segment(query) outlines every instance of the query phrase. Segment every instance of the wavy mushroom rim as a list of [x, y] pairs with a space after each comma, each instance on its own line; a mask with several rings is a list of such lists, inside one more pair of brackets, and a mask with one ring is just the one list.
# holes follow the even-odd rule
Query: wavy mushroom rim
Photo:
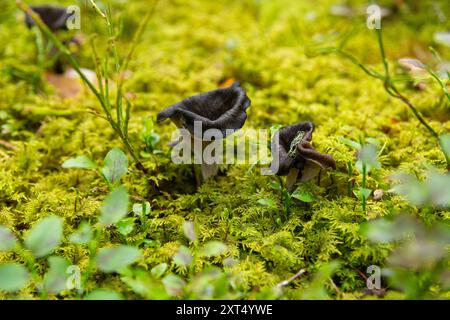
[[[212, 140], [205, 140], [204, 135], [205, 131], [211, 129], [219, 130], [222, 134], [222, 139], [242, 128], [247, 118], [246, 109], [251, 106], [251, 101], [239, 82], [235, 82], [226, 88], [221, 88], [189, 97], [160, 111], [157, 116], [157, 124], [169, 119], [180, 129], [185, 129], [190, 133], [191, 139], [198, 139], [203, 140], [202, 149], [206, 148], [205, 144], [212, 143]], [[218, 174], [218, 165], [201, 163], [201, 172], [203, 180], [208, 180]], [[196, 122], [201, 123], [201, 135], [196, 129]], [[173, 147], [181, 141], [177, 140], [172, 143]]]
[[[275, 168], [276, 163], [272, 162], [271, 167], [271, 171], [280, 176], [289, 176], [289, 184], [293, 184], [293, 178], [295, 183], [299, 177], [300, 178], [308, 176], [305, 171], [317, 170], [316, 166], [320, 168], [336, 168], [335, 160], [329, 155], [324, 153], [319, 152], [311, 145], [312, 137], [312, 133], [314, 130], [314, 124], [311, 122], [302, 122], [282, 128], [275, 135], [272, 141], [272, 148], [278, 155], [278, 167]], [[296, 156], [292, 157], [291, 149], [295, 146]], [[296, 145], [291, 144], [298, 138], [300, 139]], [[304, 132], [303, 136], [300, 136], [301, 132]], [[278, 138], [278, 144], [276, 141]]]
[[[30, 7], [35, 13], [39, 15], [47, 27], [53, 31], [62, 30], [67, 30], [67, 26], [66, 23], [69, 17], [73, 16], [67, 12], [67, 8], [58, 6], [48, 5], [42, 5], [40, 6], [32, 6]], [[31, 16], [25, 13], [25, 24], [29, 29], [36, 25]]]
[[[174, 124], [179, 128], [183, 128], [187, 129], [194, 135], [199, 138], [199, 132], [195, 130], [195, 121], [201, 122], [201, 131], [202, 135], [207, 129], [216, 129], [220, 131], [224, 138], [230, 135], [230, 131], [236, 131], [242, 128], [247, 118], [246, 110], [250, 107], [251, 101], [239, 82], [235, 82], [231, 86], [214, 90], [189, 97], [160, 111], [157, 116], [157, 123], [161, 123], [167, 119], [171, 119]], [[226, 104], [231, 101], [233, 103]]]

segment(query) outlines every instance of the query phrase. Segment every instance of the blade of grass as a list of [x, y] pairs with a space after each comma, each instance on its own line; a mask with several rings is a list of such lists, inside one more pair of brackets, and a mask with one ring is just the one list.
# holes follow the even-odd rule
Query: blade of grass
[[[37, 13], [34, 12], [27, 4], [20, 0], [16, 0], [17, 7], [30, 16], [35, 22], [38, 27], [59, 50], [63, 55], [67, 57], [68, 61], [79, 75], [83, 82], [86, 83], [89, 88], [99, 101], [108, 121], [109, 121], [111, 126], [118, 135], [134, 160], [137, 168], [147, 174], [147, 169], [143, 166], [128, 139], [128, 135], [122, 131], [123, 128], [116, 123], [112, 117], [111, 112], [111, 108], [109, 100], [108, 69], [108, 54], [105, 55], [105, 62], [103, 70], [104, 74], [103, 76], [104, 82], [104, 95], [102, 89], [98, 90], [95, 86], [85, 75], [81, 70], [81, 68], [66, 46], [57, 38], [45, 24]], [[91, 1], [95, 10], [107, 19], [107, 18], [96, 5], [95, 2]]]
[[96, 97], [103, 103], [103, 100], [100, 94], [96, 88], [84, 74], [81, 69], [78, 63], [73, 57], [68, 49], [64, 45], [50, 30], [45, 24], [37, 13], [36, 13], [26, 4], [20, 0], [16, 1], [18, 7], [32, 18], [38, 26], [41, 31], [52, 41], [55, 45], [68, 59], [71, 64], [82, 79], [89, 87]]
[[[312, 53], [321, 54], [327, 54], [334, 53], [342, 56], [363, 70], [368, 75], [383, 81], [386, 92], [393, 97], [403, 102], [411, 111], [416, 118], [426, 129], [431, 135], [439, 141], [439, 135], [426, 120], [421, 113], [408, 98], [403, 95], [396, 87], [390, 74], [389, 66], [384, 47], [381, 27], [380, 29], [376, 29], [377, 39], [384, 70], [384, 75], [370, 69], [363, 65], [357, 58], [341, 49], [344, 46], [321, 48], [317, 49]], [[447, 165], [447, 169], [450, 169], [450, 160], [446, 155], [445, 157]], [[345, 41], [348, 41], [348, 37], [344, 37]], [[439, 77], [434, 78], [439, 81]], [[444, 92], [448, 92], [446, 87]], [[441, 151], [445, 154], [442, 148]]]

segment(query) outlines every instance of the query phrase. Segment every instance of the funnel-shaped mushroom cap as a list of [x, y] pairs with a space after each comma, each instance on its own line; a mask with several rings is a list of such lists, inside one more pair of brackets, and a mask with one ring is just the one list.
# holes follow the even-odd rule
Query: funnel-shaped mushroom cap
[[189, 97], [182, 101], [166, 108], [157, 114], [157, 122], [159, 123], [169, 118], [180, 128], [186, 128], [192, 134], [199, 138], [200, 132], [194, 132], [194, 122], [199, 121], [202, 125], [202, 134], [209, 129], [216, 129], [221, 131], [224, 138], [230, 134], [225, 130], [238, 130], [243, 126], [247, 118], [246, 109], [250, 106], [251, 102], [238, 81], [227, 88], [223, 88], [208, 92]]
[[[31, 9], [36, 12], [47, 26], [53, 31], [63, 29], [67, 29], [66, 22], [68, 18], [72, 15], [68, 13], [66, 8], [62, 7], [58, 7], [49, 5], [45, 5], [41, 6], [31, 6]], [[30, 28], [36, 24], [31, 17], [27, 13], [25, 17], [25, 22], [28, 28]]]
[[278, 156], [278, 162], [273, 161], [271, 165], [271, 170], [276, 174], [282, 176], [287, 175], [291, 169], [295, 168], [301, 171], [305, 168], [306, 163], [310, 161], [318, 165], [323, 168], [328, 167], [336, 168], [336, 164], [334, 160], [330, 155], [321, 153], [315, 150], [310, 143], [312, 139], [312, 134], [314, 130], [314, 125], [310, 122], [301, 122], [296, 124], [282, 128], [275, 134], [272, 140], [271, 146], [273, 157]]

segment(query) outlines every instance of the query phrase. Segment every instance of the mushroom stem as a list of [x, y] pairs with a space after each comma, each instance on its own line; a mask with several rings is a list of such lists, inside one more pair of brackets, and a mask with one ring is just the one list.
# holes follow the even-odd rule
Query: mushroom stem
[[201, 185], [201, 180], [200, 176], [198, 172], [197, 165], [193, 163], [192, 166], [192, 172], [195, 180], [196, 188], [199, 188]]
[[196, 176], [197, 186], [200, 186], [202, 181], [205, 181], [217, 175], [219, 167], [217, 163], [205, 163], [206, 159], [204, 157], [204, 149], [208, 146], [215, 141], [207, 141], [201, 140], [196, 137], [192, 135], [191, 138], [191, 142], [194, 147], [192, 150], [192, 156], [195, 158], [194, 163], [200, 163], [195, 161], [200, 159], [201, 179], [197, 169], [196, 172]]
[[299, 173], [299, 169], [295, 168], [291, 168], [286, 178], [286, 189], [290, 192], [297, 181]]
[[201, 166], [201, 171], [203, 180], [207, 180], [217, 175], [218, 171], [218, 165], [214, 163], [215, 164], [210, 164], [202, 163]]

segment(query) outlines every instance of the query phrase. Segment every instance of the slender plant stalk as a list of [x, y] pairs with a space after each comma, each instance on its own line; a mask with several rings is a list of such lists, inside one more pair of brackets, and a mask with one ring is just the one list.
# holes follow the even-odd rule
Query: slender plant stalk
[[[450, 102], [450, 92], [449, 92], [447, 87], [447, 83], [445, 83], [444, 82], [434, 70], [427, 66], [426, 65], [427, 70], [430, 74], [439, 84], [445, 95]], [[439, 54], [434, 48], [430, 46], [429, 49], [430, 51], [438, 62], [442, 62], [442, 60]], [[447, 77], [447, 81], [448, 83], [448, 79], [450, 79], [450, 71], [446, 70]]]
[[439, 139], [439, 135], [438, 134], [426, 121], [423, 117], [420, 111], [412, 104], [410, 100], [400, 93], [396, 87], [392, 84], [391, 85], [390, 89], [393, 91], [387, 90], [387, 91], [390, 95], [400, 100], [409, 107], [409, 108], [422, 125], [436, 138]]
[[408, 106], [415, 116], [419, 121], [435, 138], [439, 139], [439, 136], [435, 130], [427, 123], [420, 112], [406, 97], [402, 95], [392, 82], [390, 77], [389, 66], [386, 58], [383, 41], [381, 29], [376, 29], [377, 33], [377, 38], [379, 46], [381, 56], [385, 71], [384, 81], [385, 83], [385, 88], [388, 93], [392, 96], [400, 100]]
[[362, 202], [362, 209], [363, 213], [366, 213], [366, 201], [367, 201], [365, 193], [366, 191], [367, 170], [366, 164], [363, 163], [362, 166], [362, 186], [363, 194], [361, 194]]
[[347, 190], [348, 196], [351, 197], [353, 193], [353, 180], [352, 176], [353, 172], [353, 167], [351, 162], [350, 160], [347, 164], [348, 175]]
[[283, 184], [283, 179], [279, 176], [277, 176], [281, 190], [281, 200], [283, 205], [283, 209], [285, 217], [285, 220], [287, 220], [289, 216], [290, 210], [290, 203], [291, 197], [284, 183]]
[[443, 82], [435, 71], [434, 71], [429, 67], [427, 67], [427, 70], [432, 77], [437, 81], [445, 95], [448, 100], [450, 101], [450, 93], [447, 88], [447, 85]]
[[377, 38], [379, 46], [381, 57], [385, 72], [385, 80], [386, 82], [390, 82], [390, 78], [389, 67], [388, 62], [385, 53], [385, 51], [382, 37], [382, 33], [381, 28], [377, 28], [376, 30], [377, 34]]
[[[439, 135], [426, 120], [421, 113], [408, 98], [401, 93], [393, 83], [393, 78], [390, 73], [388, 61], [386, 57], [383, 41], [381, 27], [380, 29], [376, 29], [377, 39], [383, 66], [384, 68], [384, 75], [368, 68], [361, 63], [357, 58], [343, 50], [343, 45], [337, 47], [328, 47], [319, 49], [314, 52], [317, 54], [328, 54], [332, 53], [337, 54], [345, 58], [363, 70], [367, 75], [383, 81], [386, 92], [391, 96], [403, 102], [411, 111], [416, 118], [425, 128], [431, 135], [439, 141]], [[450, 99], [450, 95], [444, 83], [439, 78], [435, 73], [434, 78], [437, 80], [443, 89], [446, 96]], [[440, 148], [445, 157], [448, 171], [450, 169], [450, 157], [447, 156], [442, 148]], [[441, 146], [439, 142], [439, 146]]]
[[94, 238], [90, 241], [88, 246], [89, 250], [89, 261], [85, 271], [82, 276], [82, 289], [84, 293], [89, 279], [94, 272], [96, 268], [97, 258], [97, 253], [98, 245], [101, 239], [101, 234], [102, 230], [100, 227], [98, 230], [94, 230]]
[[31, 272], [31, 277], [35, 285], [36, 289], [39, 293], [39, 298], [42, 300], [46, 300], [48, 295], [48, 294], [43, 284], [43, 280], [39, 274], [38, 273], [35, 266], [36, 264], [35, 258], [33, 256], [30, 252], [21, 246], [18, 246], [16, 250], [23, 258], [28, 268]]
[[99, 100], [103, 106], [104, 102], [98, 91], [95, 87], [83, 73], [78, 63], [71, 54], [69, 50], [64, 45], [51, 31], [45, 24], [42, 20], [39, 15], [34, 12], [29, 6], [20, 0], [17, 0], [17, 6], [23, 11], [31, 17], [39, 28], [55, 45], [68, 59], [70, 64], [74, 67], [75, 70], [90, 89], [96, 96]]
[[[99, 85], [98, 89], [86, 76], [81, 70], [81, 67], [65, 45], [56, 37], [37, 14], [26, 4], [22, 0], [17, 0], [17, 6], [34, 20], [37, 26], [60, 51], [63, 55], [67, 57], [68, 61], [79, 75], [82, 80], [96, 97], [99, 102], [108, 122], [119, 137], [133, 159], [137, 168], [147, 174], [147, 170], [143, 165], [140, 160], [128, 137], [128, 124], [131, 107], [130, 101], [126, 101], [125, 117], [122, 107], [122, 102], [123, 96], [122, 92], [123, 86], [123, 75], [119, 75], [119, 83], [117, 87], [116, 102], [116, 119], [113, 118], [112, 107], [110, 102], [109, 77], [108, 63], [109, 64], [108, 53], [105, 57], [103, 66], [95, 49], [93, 50], [96, 67], [96, 72], [98, 79]], [[108, 42], [113, 53], [115, 62], [115, 72], [123, 71], [120, 67], [120, 62], [115, 41], [115, 36], [114, 27], [111, 21], [111, 13], [109, 9], [107, 15], [100, 10], [93, 0], [89, 0], [96, 12], [100, 14], [107, 24], [107, 29], [109, 38]], [[156, 5], [156, 1], [155, 4], [150, 12], [148, 12], [135, 35], [131, 49], [125, 61], [124, 66], [127, 67], [132, 56], [139, 38], [142, 34]]]

